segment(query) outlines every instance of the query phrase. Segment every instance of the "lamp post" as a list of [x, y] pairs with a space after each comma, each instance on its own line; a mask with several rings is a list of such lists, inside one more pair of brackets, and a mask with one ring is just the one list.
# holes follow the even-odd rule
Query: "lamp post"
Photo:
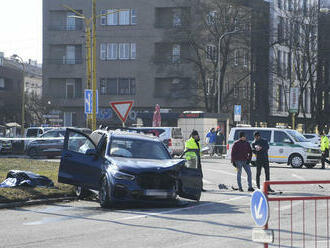
[[226, 32], [219, 37], [218, 44], [218, 106], [217, 111], [219, 115], [221, 111], [221, 106], [220, 108], [221, 102], [221, 84], [220, 86], [221, 80], [221, 59], [220, 61], [221, 55], [221, 42], [224, 37], [228, 35], [234, 34], [240, 32], [239, 30], [233, 30], [235, 31]]
[[19, 56], [17, 54], [13, 54], [11, 58], [13, 59], [22, 65], [23, 84], [22, 89], [22, 95], [21, 112], [21, 134], [23, 138], [25, 130], [24, 124], [25, 122], [25, 77], [25, 65], [23, 59]]

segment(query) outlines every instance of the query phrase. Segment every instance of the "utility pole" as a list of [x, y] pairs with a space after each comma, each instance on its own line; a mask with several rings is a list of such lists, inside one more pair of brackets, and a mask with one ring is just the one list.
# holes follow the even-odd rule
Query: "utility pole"
[[96, 79], [96, 0], [92, 0], [92, 33], [93, 37], [91, 38], [93, 39], [92, 46], [93, 44], [92, 51], [93, 70], [92, 73], [93, 78], [92, 81], [93, 100], [92, 117], [92, 130], [95, 130], [96, 128], [96, 82], [97, 84]]

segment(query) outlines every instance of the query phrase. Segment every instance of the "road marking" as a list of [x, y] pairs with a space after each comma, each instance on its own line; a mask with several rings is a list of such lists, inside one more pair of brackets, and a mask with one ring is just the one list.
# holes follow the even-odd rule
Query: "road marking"
[[301, 180], [305, 180], [305, 178], [301, 176], [295, 174], [291, 174], [292, 176], [296, 178]]
[[[235, 176], [236, 178], [237, 174], [236, 173], [232, 173], [221, 170], [208, 169], [204, 169], [202, 170], [207, 170], [220, 173], [228, 175]], [[255, 185], [256, 183], [256, 181], [252, 179], [252, 181]], [[242, 178], [246, 179], [247, 178], [246, 176], [242, 176]], [[252, 175], [252, 172], [251, 173]]]
[[116, 221], [125, 220], [131, 220], [143, 218], [146, 218], [150, 216], [159, 216], [165, 214], [173, 213], [182, 211], [189, 210], [196, 208], [203, 207], [211, 205], [215, 205], [215, 204], [228, 202], [233, 201], [244, 198], [249, 197], [251, 196], [249, 195], [245, 195], [247, 196], [242, 196], [236, 197], [221, 201], [213, 202], [206, 203], [198, 205], [188, 207], [176, 209], [160, 212], [152, 213], [148, 213], [135, 216], [127, 217], [116, 219]]
[[257, 219], [261, 219], [263, 215], [260, 213], [263, 200], [263, 198], [261, 197], [259, 202], [258, 209], [257, 209], [256, 205], [258, 204], [254, 205], [255, 212], [256, 218]]

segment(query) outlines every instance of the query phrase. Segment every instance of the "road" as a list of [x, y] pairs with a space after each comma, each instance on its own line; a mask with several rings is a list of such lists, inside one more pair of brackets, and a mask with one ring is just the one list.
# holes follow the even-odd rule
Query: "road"
[[[252, 229], [255, 225], [250, 214], [250, 193], [246, 192], [247, 186], [245, 177], [242, 181], [245, 192], [222, 189], [218, 188], [219, 183], [223, 184], [229, 188], [236, 183], [236, 172], [228, 161], [220, 159], [208, 159], [203, 161], [204, 175], [204, 184], [207, 192], [203, 193], [200, 203], [182, 200], [171, 206], [157, 206], [131, 207], [127, 209], [101, 209], [96, 201], [78, 201], [4, 210], [0, 210], [0, 217], [2, 225], [0, 232], [0, 247], [117, 247], [148, 247], [152, 248], [195, 247], [233, 247], [256, 248], [264, 245], [251, 242], [251, 235]], [[322, 170], [318, 168], [312, 169], [292, 169], [285, 165], [271, 165], [271, 176], [273, 180], [310, 180], [314, 179], [323, 180], [330, 178], [330, 169]], [[313, 185], [293, 188], [273, 186], [276, 191], [284, 191], [283, 195], [296, 193], [313, 194], [325, 194], [328, 190], [326, 186]], [[285, 242], [284, 248], [289, 246], [289, 218], [287, 212], [291, 211], [290, 203], [283, 203], [280, 207], [283, 214], [280, 227], [285, 229], [281, 236], [281, 242]], [[279, 225], [276, 218], [277, 206], [270, 204], [271, 214], [270, 228], [275, 228]], [[296, 214], [294, 218], [296, 225], [301, 225], [301, 204], [293, 203], [293, 210]], [[324, 228], [320, 227], [317, 241], [318, 247], [326, 247], [326, 241], [322, 232]], [[301, 247], [301, 234], [300, 229], [294, 229], [294, 237], [300, 240], [294, 243], [293, 247]], [[314, 236], [308, 234], [305, 238], [314, 243]], [[254, 180], [256, 168], [252, 168]], [[319, 204], [318, 208], [324, 208], [325, 204]], [[313, 224], [315, 220], [306, 218]], [[325, 221], [321, 216], [319, 222]], [[275, 231], [276, 241], [279, 240]]]

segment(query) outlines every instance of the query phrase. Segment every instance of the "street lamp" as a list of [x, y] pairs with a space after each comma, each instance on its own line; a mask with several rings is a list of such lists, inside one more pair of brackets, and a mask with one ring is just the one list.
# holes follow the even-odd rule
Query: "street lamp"
[[21, 133], [22, 137], [24, 136], [24, 132], [25, 130], [24, 126], [25, 120], [25, 77], [24, 79], [25, 73], [25, 66], [24, 62], [22, 58], [16, 54], [14, 54], [10, 57], [14, 60], [21, 64], [23, 69], [22, 73], [23, 77], [22, 97], [21, 114]]
[[228, 35], [234, 34], [240, 32], [240, 30], [233, 30], [235, 31], [226, 32], [220, 36], [219, 40], [218, 41], [218, 107], [217, 111], [219, 115], [221, 111], [220, 105], [221, 103], [221, 87], [220, 83], [221, 79], [221, 65], [220, 61], [221, 53], [221, 42], [224, 37]]

